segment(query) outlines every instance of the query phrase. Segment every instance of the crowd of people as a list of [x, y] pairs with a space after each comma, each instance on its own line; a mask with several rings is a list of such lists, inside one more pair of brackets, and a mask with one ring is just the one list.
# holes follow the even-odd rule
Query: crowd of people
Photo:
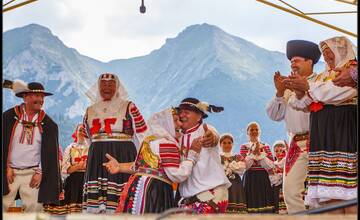
[[[154, 114], [146, 122], [137, 106], [129, 98], [125, 88], [116, 74], [106, 73], [100, 75], [89, 96], [92, 103], [86, 110], [83, 122], [77, 125], [72, 137], [75, 141], [62, 152], [58, 138], [58, 125], [42, 110], [45, 96], [52, 95], [38, 82], [27, 83], [17, 80], [2, 86], [11, 88], [17, 97], [23, 98], [23, 103], [3, 112], [3, 210], [7, 211], [17, 197], [21, 197], [25, 212], [38, 212], [43, 211], [54, 214], [66, 214], [78, 212], [102, 214], [127, 213], [133, 214], [160, 213], [171, 208], [180, 207], [197, 214], [218, 213], [266, 213], [291, 214], [335, 202], [357, 198], [357, 50], [346, 37], [335, 37], [318, 43], [301, 40], [288, 41], [286, 54], [291, 64], [291, 74], [283, 75], [278, 71], [274, 73], [274, 85], [276, 93], [266, 107], [267, 114], [274, 121], [284, 121], [290, 141], [278, 140], [272, 146], [262, 141], [260, 123], [250, 122], [246, 127], [248, 142], [241, 144], [239, 152], [233, 152], [234, 138], [230, 133], [219, 134], [215, 127], [205, 122], [209, 114], [224, 111], [223, 107], [212, 105], [192, 97], [183, 99], [176, 107], [170, 107]], [[312, 69], [323, 54], [326, 65], [325, 70], [317, 75]], [[336, 212], [355, 213], [357, 208], [349, 207]]]

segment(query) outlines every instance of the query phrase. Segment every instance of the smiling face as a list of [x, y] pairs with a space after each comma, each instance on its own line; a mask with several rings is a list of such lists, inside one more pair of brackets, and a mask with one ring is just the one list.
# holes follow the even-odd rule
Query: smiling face
[[225, 137], [221, 142], [220, 144], [223, 152], [226, 153], [227, 153], [231, 152], [233, 145], [233, 140], [232, 142], [231, 138], [227, 137]]
[[195, 126], [201, 121], [202, 117], [202, 116], [200, 113], [196, 112], [186, 109], [180, 109], [179, 114], [180, 119], [182, 123], [182, 129], [186, 130], [191, 128]]
[[25, 93], [23, 97], [25, 104], [26, 108], [28, 111], [39, 112], [41, 109], [44, 103], [44, 97], [45, 97], [43, 93]]
[[104, 101], [109, 101], [115, 95], [116, 89], [116, 81], [114, 80], [102, 80], [101, 79], [99, 88], [100, 90], [100, 94]]
[[249, 137], [250, 141], [254, 142], [258, 141], [258, 140], [260, 133], [260, 129], [257, 124], [252, 124], [248, 127], [247, 132], [247, 133]]

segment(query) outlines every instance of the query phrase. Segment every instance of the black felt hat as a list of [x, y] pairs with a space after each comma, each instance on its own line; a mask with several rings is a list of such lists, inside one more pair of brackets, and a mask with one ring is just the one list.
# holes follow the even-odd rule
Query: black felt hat
[[313, 61], [313, 65], [317, 63], [321, 56], [321, 52], [318, 45], [312, 42], [303, 40], [292, 40], [287, 42], [286, 54], [288, 59], [290, 60], [295, 56], [303, 57], [304, 58], [310, 59]]
[[41, 93], [47, 96], [53, 95], [54, 94], [45, 91], [44, 86], [40, 83], [36, 82], [32, 82], [27, 84], [27, 88], [23, 89], [23, 90], [16, 93], [14, 94], [18, 97], [23, 97], [24, 94], [29, 93]]
[[195, 98], [186, 98], [182, 100], [180, 104], [177, 108], [178, 110], [181, 109], [185, 109], [193, 111], [201, 114], [203, 118], [207, 118], [208, 116], [206, 112], [220, 112], [224, 110], [224, 109], [225, 108], [212, 105], [209, 105], [209, 104], [205, 102], [201, 102], [201, 101]]

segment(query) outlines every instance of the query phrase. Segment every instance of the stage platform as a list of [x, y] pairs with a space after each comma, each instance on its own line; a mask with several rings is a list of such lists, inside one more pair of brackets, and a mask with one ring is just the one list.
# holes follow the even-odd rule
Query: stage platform
[[[258, 215], [254, 214], [250, 215], [243, 214], [235, 215], [228, 214], [224, 215], [191, 215], [178, 214], [174, 215], [168, 216], [162, 219], [181, 220], [246, 220], [353, 220], [357, 219], [357, 215], [331, 215], [327, 214], [311, 215]], [[142, 216], [126, 215], [106, 215], [84, 214], [74, 214], [63, 216], [51, 216], [47, 214], [41, 213], [23, 214], [25, 213], [3, 213], [3, 220], [156, 220], [160, 215], [146, 215]]]

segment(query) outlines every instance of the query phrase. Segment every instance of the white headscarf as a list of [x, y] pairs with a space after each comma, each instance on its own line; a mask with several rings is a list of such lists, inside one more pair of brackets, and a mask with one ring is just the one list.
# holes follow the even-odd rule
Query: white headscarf
[[[351, 41], [346, 38], [347, 37], [341, 36], [339, 37], [334, 37], [320, 42], [319, 46], [321, 51], [323, 51], [322, 50], [321, 46], [324, 42], [334, 54], [335, 56], [335, 68], [342, 67], [351, 60], [352, 60], [356, 59], [357, 55], [357, 47], [351, 43]], [[326, 69], [328, 70], [330, 69], [327, 63], [326, 65]]]
[[112, 98], [111, 101], [118, 99], [127, 100], [128, 98], [128, 94], [125, 88], [121, 82], [116, 74], [109, 73], [105, 73], [100, 75], [96, 83], [90, 87], [86, 94], [90, 100], [91, 100], [92, 104], [102, 102], [103, 100], [100, 93], [100, 81], [103, 80], [110, 80], [109, 77], [103, 79], [101, 79], [105, 77], [103, 76], [107, 74], [110, 76], [114, 76], [114, 80], [116, 81], [116, 90], [117, 90], [115, 94]]
[[146, 136], [154, 135], [158, 138], [164, 138], [170, 141], [175, 142], [176, 142], [175, 136], [176, 137], [175, 131], [175, 127], [173, 119], [173, 112], [172, 108], [168, 108], [164, 110], [163, 110], [152, 115], [150, 118], [147, 122], [148, 129], [146, 133]]
[[[121, 109], [126, 109], [126, 107], [128, 103], [128, 94], [123, 85], [120, 81], [117, 75], [110, 73], [104, 73], [99, 76], [97, 83], [94, 84], [86, 93], [86, 94], [89, 98], [91, 101], [95, 111], [99, 113], [104, 113], [106, 108], [106, 112], [111, 113], [116, 113]], [[101, 80], [115, 80], [116, 84], [116, 91], [114, 95], [111, 99], [110, 101], [104, 101], [100, 93], [100, 84]]]
[[280, 145], [281, 145], [284, 150], [286, 147], [286, 145], [284, 141], [282, 140], [278, 140], [276, 141], [275, 141], [273, 145], [273, 149], [275, 149], [275, 146]]

